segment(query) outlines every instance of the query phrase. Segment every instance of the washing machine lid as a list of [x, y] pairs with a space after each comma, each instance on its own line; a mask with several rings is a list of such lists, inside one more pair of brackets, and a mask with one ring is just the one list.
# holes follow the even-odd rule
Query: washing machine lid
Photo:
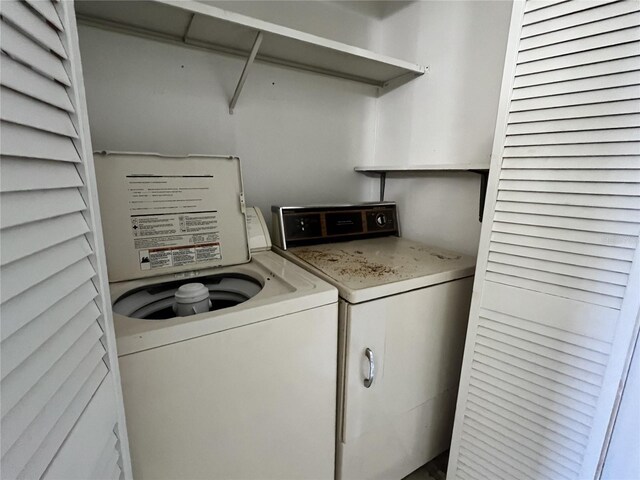
[[94, 154], [94, 159], [107, 260], [108, 277], [111, 282], [246, 263], [250, 261], [243, 189], [239, 157], [193, 155], [183, 156], [169, 156], [150, 153], [100, 152]]

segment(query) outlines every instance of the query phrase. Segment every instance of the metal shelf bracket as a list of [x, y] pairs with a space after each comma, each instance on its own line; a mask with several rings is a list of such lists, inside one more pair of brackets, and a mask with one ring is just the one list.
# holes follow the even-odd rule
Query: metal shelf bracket
[[386, 182], [386, 172], [378, 172], [379, 174], [379, 192], [380, 202], [384, 202], [384, 198]]
[[[480, 175], [480, 184], [479, 207], [479, 211], [478, 218], [481, 223], [483, 220], [483, 214], [485, 203], [488, 181], [489, 169], [470, 169], [468, 170], [462, 170]], [[369, 171], [379, 176], [379, 201], [382, 202], [384, 201], [387, 172], [385, 171]]]
[[229, 113], [233, 114], [235, 106], [238, 100], [240, 94], [243, 88], [245, 82], [248, 75], [249, 70], [254, 61], [263, 38], [263, 32], [259, 31], [257, 35], [251, 50], [249, 57], [247, 59], [241, 75], [232, 98], [229, 105]]
[[480, 187], [479, 210], [479, 221], [482, 222], [483, 220], [483, 213], [485, 204], [486, 196], [488, 181], [489, 170], [469, 170], [469, 172], [475, 173], [480, 175]]

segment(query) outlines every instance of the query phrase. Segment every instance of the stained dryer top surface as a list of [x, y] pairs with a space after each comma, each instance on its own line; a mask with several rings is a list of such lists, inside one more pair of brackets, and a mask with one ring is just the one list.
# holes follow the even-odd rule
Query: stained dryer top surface
[[340, 296], [351, 303], [356, 303], [470, 276], [474, 273], [476, 258], [397, 237], [384, 237], [376, 239], [370, 239], [290, 248], [287, 252], [313, 268], [314, 272], [323, 277], [338, 288]]

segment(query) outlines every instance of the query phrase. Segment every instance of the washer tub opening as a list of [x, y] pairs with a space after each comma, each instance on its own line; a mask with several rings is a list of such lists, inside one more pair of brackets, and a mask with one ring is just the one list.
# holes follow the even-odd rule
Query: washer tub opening
[[116, 300], [113, 305], [114, 313], [133, 318], [153, 320], [175, 319], [176, 315], [173, 310], [174, 296], [179, 287], [184, 284], [196, 281], [205, 285], [209, 291], [209, 297], [212, 303], [211, 311], [232, 307], [250, 299], [262, 290], [263, 286], [258, 280], [247, 275], [237, 274], [219, 274], [160, 283], [140, 288], [128, 292]]

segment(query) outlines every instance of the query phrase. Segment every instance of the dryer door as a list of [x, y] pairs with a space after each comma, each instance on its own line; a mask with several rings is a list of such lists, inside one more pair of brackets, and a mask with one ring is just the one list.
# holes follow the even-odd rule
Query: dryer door
[[348, 305], [342, 313], [345, 327], [344, 346], [347, 352], [344, 364], [344, 390], [342, 422], [338, 444], [338, 479], [402, 478], [447, 448], [449, 443], [471, 294], [472, 278], [459, 280], [356, 305]]

